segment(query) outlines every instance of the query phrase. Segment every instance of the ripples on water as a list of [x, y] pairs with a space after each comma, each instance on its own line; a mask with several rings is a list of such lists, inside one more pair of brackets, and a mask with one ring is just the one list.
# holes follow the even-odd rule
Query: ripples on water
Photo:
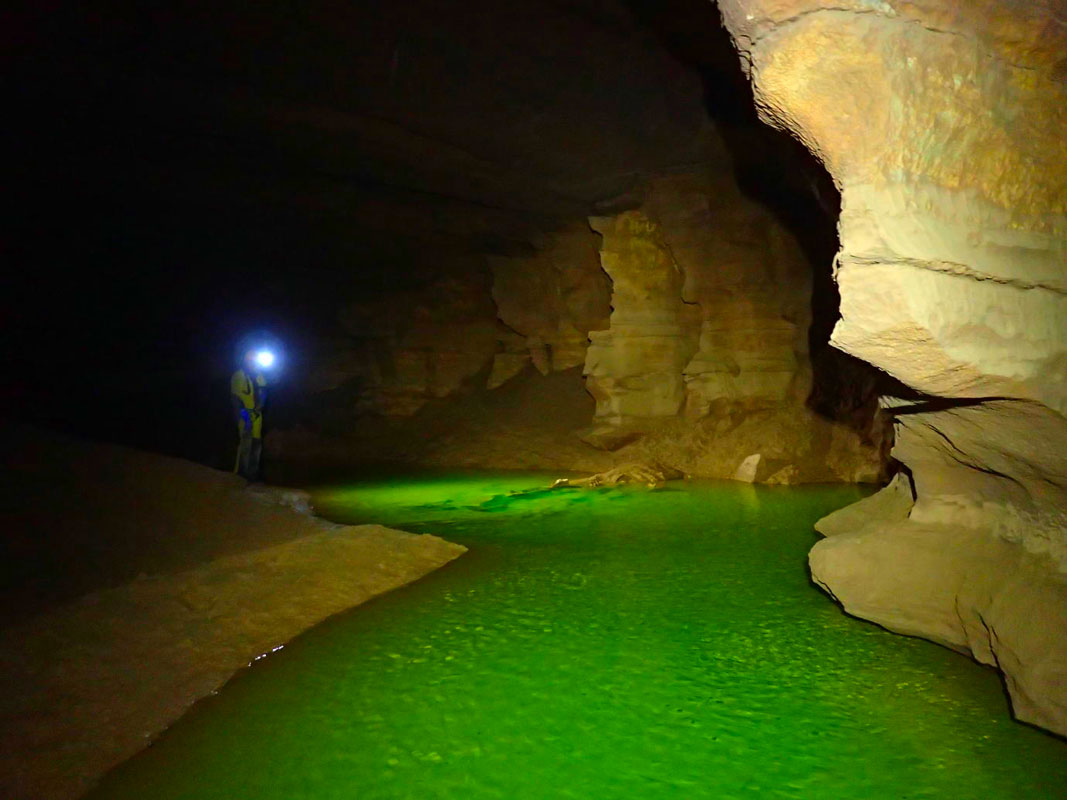
[[551, 476], [501, 473], [363, 483], [319, 492], [317, 504], [323, 515], [345, 522], [375, 521], [464, 543], [472, 552], [424, 580], [329, 621], [231, 681], [219, 695], [201, 703], [153, 747], [110, 775], [93, 798], [361, 798], [810, 798], [876, 800], [883, 798], [1067, 798], [1067, 744], [1010, 720], [997, 675], [933, 644], [892, 635], [846, 616], [807, 581], [805, 553], [816, 540], [810, 525], [824, 513], [860, 498], [852, 487], [767, 488], [696, 482], [653, 492], [644, 488], [538, 491]]

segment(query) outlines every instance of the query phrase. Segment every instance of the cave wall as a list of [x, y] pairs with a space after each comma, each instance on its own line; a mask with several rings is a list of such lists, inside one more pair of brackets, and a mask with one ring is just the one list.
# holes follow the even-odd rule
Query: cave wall
[[[386, 407], [414, 406], [462, 380], [477, 359], [439, 315], [420, 326], [435, 339], [425, 347], [414, 332], [383, 335], [356, 353], [352, 335], [336, 328], [336, 307], [358, 297], [419, 291], [427, 272], [458, 274], [460, 301], [492, 302], [489, 279], [468, 289], [466, 274], [486, 277], [485, 255], [520, 256], [544, 249], [542, 238], [584, 219], [599, 200], [626, 192], [643, 174], [695, 160], [707, 121], [699, 77], [672, 58], [618, 0], [465, 1], [251, 3], [223, 0], [201, 10], [183, 2], [102, 0], [96, 3], [23, 4], [4, 21], [9, 34], [0, 58], [13, 83], [4, 132], [14, 151], [5, 185], [20, 201], [0, 221], [10, 279], [3, 294], [6, 346], [0, 349], [0, 405], [4, 414], [227, 468], [232, 461], [226, 387], [237, 343], [251, 331], [267, 330], [286, 343], [285, 370], [273, 393], [269, 427], [286, 424], [283, 406], [304, 385], [329, 392], [345, 412], [362, 402], [349, 380], [368, 374]], [[73, 342], [82, 348], [64, 367], [67, 379], [83, 388], [75, 405], [54, 392], [54, 354]], [[496, 339], [459, 315], [453, 320], [490, 356]], [[396, 350], [396, 373], [374, 376], [376, 352]], [[145, 373], [161, 386], [162, 401], [145, 403]], [[312, 419], [343, 415], [315, 407]]]
[[685, 401], [684, 370], [695, 349], [697, 309], [684, 305], [681, 291], [684, 278], [658, 223], [641, 211], [630, 211], [611, 218], [593, 219], [591, 224], [605, 237], [600, 256], [603, 267], [612, 280], [612, 310], [609, 329], [593, 334], [585, 366], [587, 386], [597, 401], [596, 418], [613, 425], [640, 424], [646, 420], [676, 416]]
[[[445, 397], [458, 406], [474, 395], [504, 387], [519, 376], [580, 370], [597, 409], [565, 433], [568, 440], [534, 446], [512, 429], [493, 434], [516, 452], [557, 452], [541, 460], [554, 468], [582, 445], [570, 466], [575, 469], [637, 461], [655, 462], [692, 475], [777, 483], [823, 481], [878, 482], [886, 466], [886, 431], [872, 403], [849, 423], [809, 408], [813, 377], [807, 343], [811, 324], [812, 265], [796, 239], [768, 209], [741, 193], [721, 144], [709, 136], [707, 161], [652, 178], [623, 201], [630, 208], [568, 225], [539, 237], [534, 253], [444, 260], [409, 290], [387, 292], [348, 306], [341, 319], [346, 334], [330, 345], [316, 390], [330, 393], [324, 404], [337, 421], [330, 434], [352, 434], [353, 419], [370, 411], [410, 431], [424, 423], [413, 417]], [[482, 452], [500, 467], [499, 448], [481, 431], [465, 454], [458, 443], [446, 451], [467, 464]], [[484, 419], [483, 431], [498, 430], [497, 421]]]
[[473, 390], [497, 388], [531, 365], [544, 375], [583, 365], [590, 332], [608, 326], [610, 282], [600, 265], [597, 249], [599, 238], [583, 221], [537, 237], [537, 250], [517, 256], [473, 254], [438, 259], [409, 277], [410, 285], [400, 289], [385, 288], [343, 305], [336, 336], [318, 342], [318, 355], [300, 390], [311, 395], [333, 394], [327, 403], [340, 418], [339, 430], [356, 415], [369, 413], [398, 418], [412, 417], [430, 401]]
[[639, 441], [618, 451], [621, 459], [659, 461], [695, 475], [777, 483], [816, 481], [877, 481], [883, 473], [885, 430], [871, 407], [854, 428], [814, 411], [808, 405], [813, 380], [808, 340], [811, 323], [812, 266], [791, 232], [766, 208], [744, 196], [729, 174], [698, 168], [654, 179], [640, 207], [614, 216], [593, 218], [590, 224], [602, 234], [601, 261], [613, 284], [612, 311], [609, 329], [592, 333], [585, 368], [588, 389], [598, 401], [593, 430], [584, 437], [593, 444], [612, 447], [636, 436]]
[[683, 415], [694, 420], [706, 416], [713, 402], [722, 399], [755, 405], [777, 404], [806, 397], [807, 330], [810, 323], [811, 268], [793, 237], [767, 210], [744, 197], [729, 177], [699, 170], [656, 179], [640, 209], [614, 217], [593, 219], [591, 223], [604, 237], [600, 260], [613, 282], [611, 326], [596, 335], [585, 367], [590, 389], [600, 402], [597, 419], [612, 424], [640, 425], [643, 419]]
[[491, 256], [488, 261], [493, 277], [492, 293], [499, 320], [520, 339], [496, 355], [488, 388], [494, 388], [530, 364], [543, 374], [572, 368], [584, 364], [590, 333], [608, 327], [610, 281], [602, 269], [598, 255], [598, 238], [584, 222], [577, 222], [545, 236], [537, 252], [528, 256], [513, 257]]
[[[720, 0], [720, 8], [753, 82], [761, 114], [770, 123], [791, 131], [823, 160], [841, 191], [840, 250], [834, 264], [842, 311], [831, 340], [835, 346], [888, 372], [911, 390], [908, 399], [889, 400], [897, 420], [894, 454], [910, 472], [915, 500], [904, 519], [861, 513], [812, 551], [812, 574], [851, 611], [891, 628], [949, 643], [1003, 669], [1017, 716], [1062, 733], [1067, 729], [1067, 607], [1064, 602], [1067, 476], [1062, 454], [1067, 450], [1067, 209], [1067, 40], [1062, 3], [989, 0], [967, 4], [942, 0], [828, 3], [817, 0]], [[894, 555], [881, 570], [869, 568], [889, 549]], [[999, 556], [977, 558], [996, 546]]]
[[407, 416], [416, 412], [428, 399], [445, 397], [457, 391], [464, 382], [483, 370], [499, 347], [503, 332], [499, 330], [490, 290], [490, 280], [483, 259], [469, 257], [443, 260], [436, 272], [419, 285], [405, 291], [384, 293], [347, 304], [341, 316], [341, 327], [351, 339], [337, 350], [342, 359], [348, 357], [350, 370], [344, 379], [355, 383], [356, 397], [351, 413], [370, 411], [393, 416]]

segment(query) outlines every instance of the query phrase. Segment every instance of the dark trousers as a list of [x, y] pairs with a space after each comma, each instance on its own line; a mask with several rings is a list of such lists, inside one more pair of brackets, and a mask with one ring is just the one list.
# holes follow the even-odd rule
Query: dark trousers
[[239, 441], [234, 471], [249, 481], [256, 481], [259, 477], [262, 448], [261, 427], [261, 415], [246, 412], [238, 416]]

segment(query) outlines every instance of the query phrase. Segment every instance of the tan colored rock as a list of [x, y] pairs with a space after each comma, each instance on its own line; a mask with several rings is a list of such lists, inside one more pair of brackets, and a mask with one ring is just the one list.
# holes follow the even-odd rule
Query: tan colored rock
[[415, 579], [459, 556], [464, 549], [431, 536], [418, 536], [373, 525], [340, 528], [247, 554], [226, 557], [181, 574], [141, 578], [119, 588], [98, 592], [0, 634], [0, 672], [7, 687], [19, 686], [0, 703], [0, 784], [5, 797], [79, 798], [94, 780], [147, 745], [153, 737], [175, 722], [195, 701], [219, 689], [233, 674], [328, 617]]
[[733, 479], [741, 482], [752, 483], [756, 481], [762, 459], [761, 455], [757, 453], [745, 457], [738, 466], [733, 475]]
[[697, 170], [654, 180], [642, 208], [613, 219], [595, 219], [591, 224], [605, 236], [600, 258], [613, 283], [611, 329], [596, 336], [586, 371], [592, 393], [603, 401], [597, 415], [623, 425], [644, 418], [674, 417], [683, 406], [676, 404], [681, 395], [686, 416], [699, 420], [717, 399], [783, 402], [801, 369], [798, 355], [806, 352], [807, 301], [810, 288], [810, 268], [796, 244], [765, 211], [746, 199], [724, 177]]
[[610, 286], [599, 260], [596, 235], [586, 226], [573, 226], [549, 235], [538, 252], [532, 257], [490, 257], [489, 263], [493, 273], [493, 297], [499, 319], [510, 329], [525, 337], [533, 364], [544, 374], [567, 369], [584, 364], [590, 332], [606, 328], [608, 324]]
[[[852, 427], [827, 421], [806, 407], [813, 380], [807, 349], [812, 269], [798, 243], [769, 211], [744, 196], [722, 165], [729, 159], [723, 146], [708, 138], [705, 163], [655, 178], [628, 199], [641, 207], [546, 234], [533, 255], [488, 258], [488, 268], [468, 261], [449, 262], [428, 286], [351, 309], [345, 324], [357, 341], [322, 373], [323, 384], [343, 386], [346, 368], [358, 396], [353, 411], [373, 411], [396, 418], [414, 416], [432, 399], [453, 398], [462, 390], [479, 391], [472, 378], [483, 375], [489, 390], [502, 389], [528, 365], [547, 378], [581, 363], [586, 387], [596, 402], [595, 416], [572, 427], [579, 440], [603, 452], [582, 452], [573, 467], [599, 462], [609, 450], [622, 460], [656, 459], [698, 476], [731, 478], [744, 458], [756, 451], [766, 456], [755, 481], [878, 480], [885, 455], [878, 426]], [[279, 433], [269, 438], [275, 456], [308, 448], [336, 460], [363, 450], [334, 436], [313, 447], [304, 437]], [[501, 451], [524, 465], [549, 462], [549, 455], [503, 445], [493, 449], [492, 465], [501, 465]], [[477, 458], [474, 446], [460, 458], [465, 465]], [[483, 440], [498, 427], [486, 418]], [[496, 433], [503, 443], [514, 436]]]
[[592, 335], [585, 368], [587, 387], [597, 401], [596, 427], [614, 426], [625, 432], [642, 431], [650, 435], [619, 451], [619, 458], [653, 459], [674, 465], [691, 475], [734, 478], [743, 460], [754, 452], [765, 454], [758, 470], [740, 480], [761, 481], [879, 480], [884, 456], [879, 436], [865, 440], [864, 434], [814, 415], [805, 405], [812, 382], [806, 343], [810, 318], [811, 267], [796, 242], [766, 210], [746, 199], [727, 177], [710, 170], [695, 169], [651, 181], [640, 209], [590, 222], [603, 236], [600, 259], [613, 284], [611, 327]]
[[1003, 672], [1016, 717], [1062, 734], [1067, 731], [1067, 649], [1065, 645], [1063, 608], [1067, 608], [1067, 576], [1051, 567], [1048, 556], [1034, 555], [983, 530], [948, 524], [878, 523], [823, 540], [812, 549], [809, 560], [814, 580], [843, 605], [846, 611], [900, 633], [926, 638], [967, 654]]
[[796, 325], [773, 313], [771, 304], [764, 305], [749, 298], [732, 297], [713, 305], [701, 305], [707, 316], [702, 322], [698, 351], [685, 367], [686, 415], [697, 419], [708, 414], [711, 403], [720, 398], [785, 403], [789, 398], [791, 389], [801, 369], [796, 350], [801, 333]]
[[531, 361], [529, 353], [497, 353], [494, 357], [492, 369], [485, 388], [494, 389], [503, 384], [520, 373]]
[[800, 471], [796, 465], [792, 464], [782, 468], [768, 477], [765, 482], [769, 485], [791, 485], [800, 482]]
[[858, 502], [834, 512], [818, 521], [815, 526], [816, 530], [825, 537], [829, 537], [852, 532], [863, 528], [872, 523], [902, 522], [907, 519], [914, 505], [913, 487], [910, 480], [904, 472], [898, 472], [887, 486], [874, 494]]
[[349, 306], [342, 318], [343, 327], [355, 338], [346, 345], [336, 344], [329, 374], [335, 386], [348, 379], [360, 383], [360, 409], [398, 417], [414, 415], [429, 399], [445, 397], [459, 390], [464, 382], [490, 367], [496, 354], [505, 347], [496, 318], [487, 272], [481, 261], [461, 261], [444, 269], [441, 277], [419, 290], [400, 292]]
[[600, 254], [602, 267], [612, 280], [611, 321], [609, 330], [592, 333], [585, 366], [588, 388], [597, 401], [597, 418], [617, 425], [638, 423], [649, 418], [673, 417], [681, 410], [685, 394], [683, 371], [692, 355], [694, 315], [682, 302], [681, 291], [683, 277], [657, 222], [641, 211], [630, 211], [614, 217], [593, 218], [590, 225], [604, 236]]
[[1067, 452], [1067, 131], [1067, 87], [1062, 79], [1067, 33], [1055, 2], [888, 0], [877, 3], [816, 0], [720, 0], [721, 10], [754, 82], [760, 111], [767, 121], [792, 131], [827, 165], [842, 193], [841, 248], [836, 265], [842, 315], [831, 341], [937, 400], [895, 406], [899, 439], [893, 453], [911, 470], [916, 500], [903, 521], [900, 488], [848, 516], [834, 515], [821, 526], [835, 535], [812, 551], [812, 574], [853, 613], [966, 650], [1003, 670], [1018, 717], [1063, 733], [1067, 603], [1062, 588], [1067, 548], [1067, 501], [1063, 453]]
[[730, 181], [710, 172], [692, 171], [655, 180], [644, 207], [657, 224], [683, 276], [682, 301], [699, 309], [700, 325], [696, 351], [685, 368], [686, 414], [693, 419], [705, 415], [712, 402], [723, 398], [767, 404], [786, 402], [806, 359], [812, 270], [796, 241], [766, 210], [744, 197]]

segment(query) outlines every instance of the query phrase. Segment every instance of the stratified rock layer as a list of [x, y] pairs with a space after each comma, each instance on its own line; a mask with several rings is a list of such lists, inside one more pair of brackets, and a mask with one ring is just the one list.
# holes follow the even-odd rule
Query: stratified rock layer
[[619, 450], [618, 458], [671, 464], [690, 474], [774, 483], [835, 480], [876, 481], [882, 468], [882, 432], [868, 416], [865, 430], [854, 430], [813, 413], [806, 404], [813, 384], [808, 346], [812, 271], [798, 243], [767, 210], [746, 198], [728, 178], [699, 168], [654, 180], [641, 207], [612, 217], [592, 218], [591, 225], [602, 234], [601, 263], [613, 282], [609, 329], [592, 333], [585, 368], [588, 388], [597, 401], [595, 426], [586, 441], [626, 441], [628, 432], [644, 434], [638, 442]]
[[[545, 377], [581, 366], [597, 410], [559, 440], [555, 402], [534, 410], [524, 403], [517, 431], [515, 415], [479, 420], [480, 433], [460, 440], [452, 430], [439, 454], [450, 453], [463, 465], [588, 469], [634, 461], [654, 461], [692, 475], [761, 482], [878, 481], [886, 463], [886, 432], [870, 391], [863, 392], [854, 419], [844, 420], [809, 408], [813, 382], [810, 352], [812, 266], [798, 242], [773, 214], [743, 194], [723, 166], [729, 158], [722, 144], [709, 130], [702, 162], [652, 179], [617, 203], [635, 208], [561, 227], [540, 237], [534, 252], [445, 260], [431, 276], [402, 291], [385, 292], [348, 309], [342, 321], [351, 339], [338, 341], [318, 389], [332, 390], [327, 413], [339, 416], [328, 440], [314, 444], [306, 434], [276, 433], [267, 438], [272, 455], [284, 460], [358, 458], [366, 439], [391, 430], [375, 423], [371, 432], [356, 417], [361, 411], [386, 416], [394, 427], [429, 432], [425, 417], [435, 417], [434, 401], [447, 398], [458, 407], [483, 390], [496, 391], [534, 369]], [[427, 458], [426, 447], [378, 447], [377, 452]], [[482, 412], [510, 405], [486, 400]]]
[[[1061, 733], [1067, 732], [1067, 603], [1064, 595], [1067, 485], [1062, 453], [1067, 452], [1067, 143], [1067, 90], [1064, 83], [1067, 37], [1060, 3], [983, 0], [979, 4], [934, 0], [870, 2], [807, 0], [719, 0], [723, 16], [750, 71], [764, 119], [796, 134], [826, 164], [842, 192], [841, 247], [836, 264], [842, 315], [831, 340], [838, 348], [871, 362], [932, 400], [893, 404], [898, 422], [896, 455], [912, 473], [917, 500], [906, 520], [876, 520], [817, 546], [812, 555], [813, 575], [851, 611], [891, 627], [959, 647], [1004, 670], [1017, 716]], [[973, 619], [983, 620], [984, 637], [974, 635]]]
[[684, 307], [681, 294], [683, 276], [656, 221], [640, 210], [605, 219], [595, 219], [592, 224], [604, 237], [600, 261], [612, 281], [612, 312], [610, 329], [593, 334], [585, 368], [587, 386], [597, 401], [597, 418], [613, 424], [676, 416], [685, 401], [684, 370], [694, 351], [695, 309]]

